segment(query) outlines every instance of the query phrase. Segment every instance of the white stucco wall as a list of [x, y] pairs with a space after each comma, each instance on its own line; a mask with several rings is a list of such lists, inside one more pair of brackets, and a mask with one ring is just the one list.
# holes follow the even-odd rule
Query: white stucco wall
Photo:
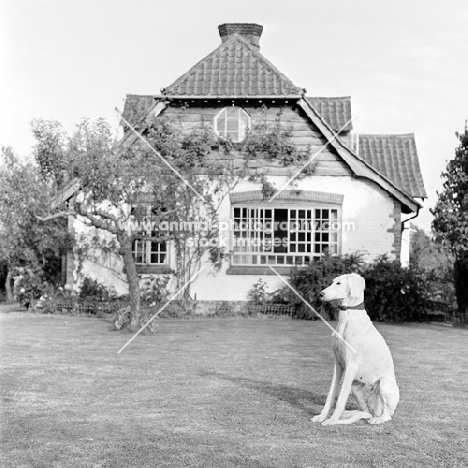
[[[307, 190], [327, 192], [343, 195], [342, 214], [341, 222], [344, 227], [349, 226], [349, 230], [344, 229], [341, 233], [341, 254], [347, 254], [359, 251], [363, 254], [365, 262], [371, 262], [378, 256], [386, 253], [392, 258], [394, 235], [392, 231], [394, 224], [393, 214], [395, 201], [376, 184], [364, 179], [357, 179], [350, 176], [313, 176], [295, 182], [294, 186], [289, 186], [288, 189]], [[191, 288], [192, 296], [200, 300], [246, 300], [248, 292], [256, 281], [262, 277], [271, 292], [285, 285], [277, 276], [265, 275], [226, 275], [228, 265], [224, 264], [220, 272], [215, 272], [209, 261], [203, 263], [206, 268], [193, 283]], [[100, 256], [96, 251], [93, 259], [84, 261], [81, 275], [90, 276], [107, 285], [113, 285], [119, 295], [128, 292], [122, 271], [122, 261], [115, 255]], [[229, 196], [226, 196], [219, 207], [219, 222], [230, 222], [232, 208]], [[240, 192], [261, 189], [260, 183], [244, 180], [235, 187], [234, 192]], [[282, 187], [288, 179], [286, 176], [269, 176], [268, 180], [277, 188]], [[226, 231], [222, 234], [229, 251], [231, 248], [232, 232]], [[75, 220], [74, 227], [76, 232], [83, 232], [88, 229], [81, 221]], [[169, 265], [175, 269], [175, 259], [173, 251], [169, 251]], [[268, 205], [273, 208], [280, 205], [273, 202]], [[80, 279], [76, 276], [75, 281]]]
[[[394, 258], [392, 254], [394, 235], [391, 231], [394, 225], [393, 213], [394, 207], [394, 201], [388, 194], [375, 184], [364, 179], [358, 179], [347, 176], [339, 177], [316, 176], [297, 181], [294, 186], [287, 189], [308, 190], [330, 192], [343, 195], [342, 216], [342, 225], [354, 225], [355, 230], [343, 231], [341, 235], [341, 254], [347, 254], [357, 252], [363, 253], [365, 262], [372, 262], [376, 257], [385, 253]], [[261, 278], [265, 281], [271, 292], [285, 285], [277, 276], [265, 275], [226, 275], [227, 264], [216, 274], [209, 263], [205, 263], [206, 268], [193, 284], [192, 289], [198, 300], [246, 300], [248, 292], [256, 281]], [[231, 214], [231, 208], [229, 197], [225, 197], [220, 207], [219, 212], [220, 222], [229, 221]], [[250, 182], [246, 180], [237, 185], [234, 192], [239, 192], [260, 189], [260, 183]], [[267, 178], [277, 188], [282, 187], [289, 178], [282, 176], [272, 177]], [[231, 240], [229, 233], [224, 234]], [[274, 201], [270, 207], [275, 207]]]
[[[74, 259], [75, 267], [73, 275], [73, 288], [78, 290], [84, 277], [89, 277], [98, 281], [102, 284], [108, 287], [113, 286], [118, 296], [128, 293], [128, 288], [123, 271], [123, 261], [115, 254], [104, 253], [96, 249], [88, 248], [86, 257], [78, 253], [76, 248], [74, 254]], [[91, 228], [84, 223], [80, 216], [72, 222], [75, 235], [75, 239], [78, 247], [82, 247], [89, 244], [85, 241], [83, 234], [90, 236], [95, 234], [99, 235], [101, 239], [111, 240], [113, 236], [109, 233], [104, 231]]]

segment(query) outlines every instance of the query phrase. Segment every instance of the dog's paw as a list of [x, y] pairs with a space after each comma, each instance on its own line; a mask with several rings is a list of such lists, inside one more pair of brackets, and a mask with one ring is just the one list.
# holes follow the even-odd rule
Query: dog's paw
[[333, 419], [334, 418], [329, 418], [322, 422], [322, 426], [334, 425], [337, 424], [337, 420]]
[[311, 421], [314, 422], [323, 422], [326, 418], [326, 416], [322, 416], [320, 413], [319, 415], [317, 415], [311, 418]]
[[391, 417], [379, 416], [381, 417], [373, 417], [368, 420], [368, 423], [371, 424], [376, 425], [381, 424], [391, 419]]

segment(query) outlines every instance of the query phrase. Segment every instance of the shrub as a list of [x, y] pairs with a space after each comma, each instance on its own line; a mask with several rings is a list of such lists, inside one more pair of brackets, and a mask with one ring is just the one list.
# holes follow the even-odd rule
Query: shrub
[[28, 309], [43, 293], [47, 286], [43, 279], [42, 271], [38, 270], [33, 270], [25, 268], [21, 268], [20, 271], [21, 274], [16, 278], [14, 286], [14, 297], [17, 302]]
[[[398, 262], [391, 261], [385, 256], [379, 257], [375, 263], [367, 266], [362, 263], [362, 255], [358, 253], [344, 256], [333, 256], [326, 255], [317, 261], [311, 263], [305, 268], [293, 270], [290, 280], [291, 286], [297, 291], [319, 312], [327, 319], [337, 319], [338, 308], [334, 301], [322, 303], [319, 298], [320, 291], [329, 286], [335, 277], [354, 272], [364, 277], [366, 281], [365, 302], [367, 312], [372, 320], [383, 321], [412, 321], [421, 319], [428, 306], [424, 271], [413, 265], [409, 268], [402, 268]], [[276, 297], [287, 303], [294, 305], [296, 310], [295, 317], [305, 319], [314, 319], [315, 316], [287, 286], [277, 292]]]
[[[145, 278], [142, 283], [140, 289], [141, 303], [140, 320], [139, 327], [145, 325], [158, 311], [167, 301], [169, 297], [169, 292], [167, 288], [170, 278], [169, 276], [157, 276], [152, 278]], [[113, 321], [114, 325], [117, 330], [123, 329], [129, 326], [131, 318], [130, 311], [130, 306], [126, 305], [118, 310], [115, 314]], [[185, 310], [173, 303], [169, 307], [164, 310], [160, 317], [181, 317], [187, 314]], [[153, 320], [146, 328], [148, 332], [155, 333], [157, 328], [157, 321]]]
[[364, 275], [366, 282], [366, 290], [365, 295], [366, 309], [371, 319], [379, 321], [412, 321], [421, 320], [428, 306], [427, 288], [426, 288], [424, 271], [416, 266], [412, 265], [408, 268], [404, 268], [397, 262], [390, 262], [386, 256], [382, 256], [373, 264], [367, 267]]
[[145, 278], [142, 283], [140, 289], [140, 296], [143, 304], [159, 305], [159, 304], [163, 305], [168, 300], [169, 296], [169, 292], [167, 288], [170, 278], [167, 274], [164, 276], [158, 276], [151, 278]]
[[98, 281], [94, 279], [89, 277], [85, 277], [82, 282], [78, 296], [80, 300], [84, 300], [94, 302], [107, 302], [112, 299], [114, 299], [116, 295], [115, 291], [113, 287], [107, 287]]
[[260, 277], [253, 285], [251, 289], [248, 292], [248, 301], [256, 305], [262, 305], [266, 303], [268, 299], [269, 294], [267, 291], [267, 286], [265, 281]]
[[[338, 309], [334, 303], [324, 303], [320, 301], [319, 294], [322, 290], [330, 285], [334, 278], [340, 275], [353, 272], [362, 274], [364, 267], [362, 261], [362, 254], [357, 253], [343, 256], [332, 256], [327, 254], [316, 261], [310, 262], [306, 268], [295, 268], [292, 272], [290, 280], [291, 286], [297, 291], [319, 312], [327, 319], [334, 319], [338, 311]], [[295, 318], [308, 319], [316, 319], [315, 314], [307, 307], [304, 304], [291, 289], [286, 286], [276, 294], [276, 302], [282, 301], [294, 305], [296, 310]]]

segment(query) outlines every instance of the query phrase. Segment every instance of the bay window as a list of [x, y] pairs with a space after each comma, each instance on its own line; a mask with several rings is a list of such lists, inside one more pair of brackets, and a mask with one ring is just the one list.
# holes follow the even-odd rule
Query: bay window
[[233, 250], [232, 265], [281, 265], [285, 266], [304, 265], [328, 252], [333, 255], [339, 253], [339, 213], [338, 208], [330, 207], [278, 207], [266, 208], [263, 204], [261, 207], [245, 206], [234, 206], [233, 211], [234, 230], [233, 235]]

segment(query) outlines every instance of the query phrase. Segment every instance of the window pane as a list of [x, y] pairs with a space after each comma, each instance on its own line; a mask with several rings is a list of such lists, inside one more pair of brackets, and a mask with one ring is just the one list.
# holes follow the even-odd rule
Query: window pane
[[237, 118], [239, 115], [238, 108], [233, 106], [225, 109], [225, 113], [228, 118], [229, 119], [233, 118]]
[[230, 132], [238, 132], [238, 123], [237, 121], [229, 120], [227, 122], [227, 131]]
[[218, 134], [222, 137], [226, 137], [232, 139], [235, 143], [240, 141], [246, 136], [246, 131], [250, 124], [250, 116], [240, 107], [231, 106], [222, 110], [215, 118], [215, 128]]
[[219, 134], [224, 135], [226, 129], [225, 128], [226, 124], [226, 120], [223, 118], [218, 118], [217, 125], [217, 129]]

